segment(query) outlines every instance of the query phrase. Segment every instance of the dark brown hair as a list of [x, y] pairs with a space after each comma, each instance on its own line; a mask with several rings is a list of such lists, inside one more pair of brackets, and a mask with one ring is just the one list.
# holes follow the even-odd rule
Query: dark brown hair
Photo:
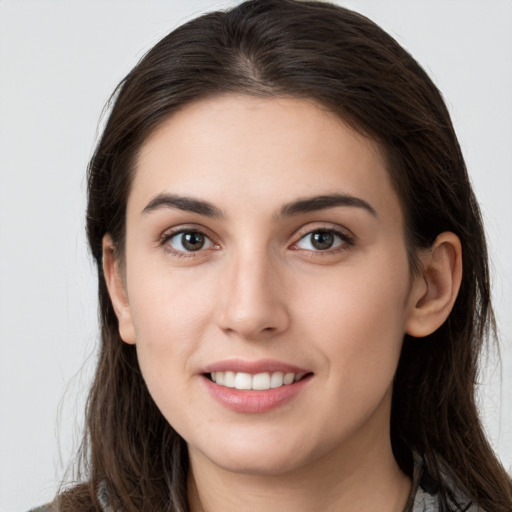
[[98, 267], [101, 341], [98, 365], [87, 406], [87, 426], [81, 452], [82, 476], [86, 482], [60, 495], [63, 510], [92, 510], [98, 506], [98, 489], [107, 491], [113, 511], [188, 511], [186, 488], [188, 461], [185, 442], [164, 419], [149, 394], [140, 371], [134, 346], [122, 342], [102, 272], [102, 237], [110, 232], [119, 258], [123, 255], [126, 207], [137, 152], [149, 135], [168, 117], [190, 102], [215, 95], [237, 93], [261, 96], [283, 96], [313, 99], [380, 144], [404, 212], [411, 270], [420, 272], [415, 255], [418, 248], [429, 247], [440, 232], [451, 231], [460, 237], [463, 253], [463, 283], [450, 317], [434, 334], [419, 340], [406, 336], [394, 384], [391, 431], [393, 451], [401, 468], [410, 474], [411, 453], [416, 451], [425, 457], [440, 483], [443, 510], [459, 510], [443, 480], [443, 468], [448, 466], [467, 495], [489, 512], [510, 512], [512, 505], [512, 485], [485, 438], [474, 401], [480, 349], [493, 327], [486, 246], [481, 218], [450, 118], [439, 91], [414, 59], [388, 34], [360, 14], [328, 3], [281, 0], [253, 0], [227, 11], [210, 13], [184, 24], [160, 41], [121, 82], [113, 98], [110, 115], [89, 167], [89, 193], [87, 229], [91, 250]]

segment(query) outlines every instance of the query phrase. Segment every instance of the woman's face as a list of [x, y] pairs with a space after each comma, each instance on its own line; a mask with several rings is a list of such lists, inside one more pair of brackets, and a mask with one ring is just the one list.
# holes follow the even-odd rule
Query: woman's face
[[392, 383], [409, 317], [417, 299], [416, 285], [409, 271], [402, 212], [377, 145], [313, 103], [297, 99], [265, 99], [242, 96], [224, 96], [193, 103], [171, 117], [142, 145], [128, 202], [124, 280], [125, 297], [116, 301], [122, 337], [127, 343], [135, 343], [143, 375], [151, 395], [166, 419], [188, 443], [192, 464], [206, 463], [234, 471], [258, 474], [283, 473], [330, 457], [348, 459], [389, 444], [389, 418]]

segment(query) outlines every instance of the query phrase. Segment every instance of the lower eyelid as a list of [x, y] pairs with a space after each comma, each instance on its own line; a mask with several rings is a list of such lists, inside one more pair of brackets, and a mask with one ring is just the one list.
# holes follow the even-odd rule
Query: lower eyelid
[[[217, 244], [212, 240], [212, 238], [202, 231], [195, 229], [178, 229], [171, 232], [164, 233], [160, 240], [160, 245], [165, 246], [167, 250], [171, 253], [182, 255], [194, 255], [197, 251], [197, 253], [201, 252], [206, 249], [210, 249], [216, 247]], [[170, 242], [173, 238], [187, 233], [195, 233], [203, 236], [206, 240], [207, 245], [206, 247], [202, 247], [196, 251], [192, 251], [182, 250], [176, 248], [171, 245]]]
[[[193, 257], [198, 255], [206, 250], [221, 248], [210, 236], [200, 229], [188, 228], [179, 228], [165, 233], [159, 239], [158, 244], [164, 247], [166, 251], [179, 257]], [[329, 227], [318, 227], [302, 234], [290, 247], [291, 249], [308, 251], [315, 254], [322, 254], [326, 255], [347, 249], [354, 244], [354, 236], [343, 231]], [[181, 250], [174, 247], [169, 243], [172, 238], [187, 233], [196, 233], [205, 237], [207, 246], [201, 248], [196, 251], [186, 250]], [[317, 232], [327, 232], [338, 238], [339, 242], [335, 240], [335, 246], [323, 250], [312, 248], [303, 249], [297, 246], [305, 238]]]
[[345, 246], [351, 246], [354, 242], [354, 238], [345, 232], [340, 231], [336, 229], [325, 227], [327, 228], [318, 228], [307, 232], [301, 235], [299, 239], [291, 246], [299, 249], [297, 246], [302, 240], [307, 238], [307, 237], [319, 232], [324, 232], [329, 233], [338, 238], [340, 241], [336, 246], [328, 249], [323, 250], [319, 249], [303, 249], [305, 250], [309, 250], [313, 252], [323, 253], [327, 253], [332, 252]]

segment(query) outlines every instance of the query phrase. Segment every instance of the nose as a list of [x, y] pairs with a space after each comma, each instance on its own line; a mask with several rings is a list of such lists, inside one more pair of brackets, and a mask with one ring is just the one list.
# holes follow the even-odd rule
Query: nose
[[248, 340], [264, 339], [284, 331], [288, 328], [290, 319], [287, 306], [286, 291], [279, 268], [278, 263], [274, 261], [263, 251], [258, 254], [240, 255], [226, 264], [226, 271], [223, 277], [222, 295], [217, 304], [217, 324], [225, 333], [237, 335], [241, 338]]

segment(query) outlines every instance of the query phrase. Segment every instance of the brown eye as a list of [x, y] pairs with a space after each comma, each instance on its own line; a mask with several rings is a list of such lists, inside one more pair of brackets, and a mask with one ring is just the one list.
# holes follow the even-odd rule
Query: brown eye
[[333, 246], [335, 239], [333, 234], [329, 232], [323, 231], [312, 233], [311, 238], [311, 245], [318, 250], [325, 250], [329, 249]]
[[183, 247], [187, 250], [192, 251], [196, 251], [200, 249], [204, 246], [205, 242], [205, 238], [202, 234], [193, 232], [195, 233], [183, 233], [181, 236], [181, 242]]
[[312, 251], [325, 251], [343, 246], [344, 245], [351, 245], [351, 240], [348, 236], [333, 230], [320, 229], [322, 230], [316, 230], [309, 233], [302, 237], [295, 245], [295, 248]]
[[183, 231], [170, 236], [167, 242], [175, 251], [182, 252], [195, 252], [204, 249], [210, 248], [214, 245], [211, 240], [201, 232], [195, 231]]

